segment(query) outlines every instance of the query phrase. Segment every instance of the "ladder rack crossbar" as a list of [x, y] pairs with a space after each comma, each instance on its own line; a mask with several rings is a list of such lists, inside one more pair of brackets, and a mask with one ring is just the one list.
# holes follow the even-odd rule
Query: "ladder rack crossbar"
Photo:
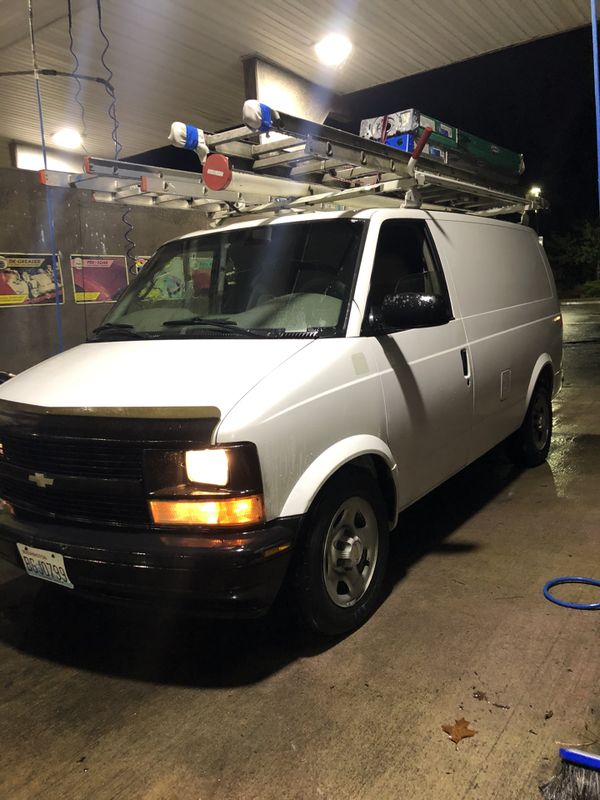
[[[517, 187], [498, 185], [484, 174], [480, 182], [471, 175], [446, 164], [417, 161], [419, 149], [414, 156], [399, 149], [340, 130], [274, 111], [273, 122], [255, 127], [251, 118], [244, 117], [245, 124], [215, 133], [197, 132], [209, 151], [208, 159], [222, 159], [224, 172], [207, 171], [206, 182], [199, 163], [198, 173], [100, 158], [85, 158], [85, 170], [81, 175], [47, 171], [40, 172], [40, 181], [50, 186], [91, 190], [98, 202], [201, 210], [214, 220], [232, 214], [276, 213], [286, 209], [298, 211], [315, 206], [341, 208], [400, 207], [436, 209], [490, 216], [520, 213], [546, 207], [543, 200], [519, 195]], [[230, 167], [227, 156], [244, 158], [245, 171]], [[225, 176], [221, 183], [209, 180], [211, 173]]]
[[524, 201], [522, 197], [504, 191], [457, 179], [452, 177], [448, 177], [418, 169], [416, 169], [414, 176], [418, 185], [434, 185], [451, 189], [457, 192], [470, 193], [478, 197], [482, 196], [513, 203], [523, 203]]

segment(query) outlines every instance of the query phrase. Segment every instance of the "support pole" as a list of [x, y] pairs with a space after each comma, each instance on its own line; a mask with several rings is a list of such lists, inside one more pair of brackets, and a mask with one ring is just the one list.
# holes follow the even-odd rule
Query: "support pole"
[[[57, 335], [58, 351], [63, 352], [63, 338], [61, 308], [61, 295], [65, 292], [64, 285], [60, 287], [54, 216], [50, 186], [45, 186], [47, 217], [49, 236], [52, 253], [52, 271], [55, 294], [55, 315]], [[32, 0], [28, 0], [28, 16], [31, 50], [41, 139], [44, 170], [48, 168], [42, 102], [40, 84], [40, 72], [37, 59], [37, 54], [35, 42]]]
[[[598, 199], [598, 212], [600, 218], [600, 96], [599, 73], [598, 41], [597, 28], [597, 23], [596, 0], [591, 0], [591, 14], [592, 32], [593, 54], [594, 81], [595, 99], [596, 125], [597, 163]], [[597, 257], [596, 268], [596, 279], [600, 281], [600, 258]]]
[[600, 214], [600, 96], [599, 73], [598, 39], [597, 30], [597, 23], [596, 0], [591, 0], [591, 11], [593, 54], [594, 78], [595, 100], [596, 124], [597, 156], [597, 171], [599, 207], [599, 216]]

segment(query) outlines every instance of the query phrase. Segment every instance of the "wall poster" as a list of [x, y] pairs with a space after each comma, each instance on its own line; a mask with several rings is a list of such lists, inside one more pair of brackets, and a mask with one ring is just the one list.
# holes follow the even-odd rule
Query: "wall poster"
[[75, 303], [85, 303], [115, 302], [119, 294], [128, 284], [128, 273], [125, 256], [71, 254], [70, 260], [74, 291]]
[[[0, 307], [7, 307], [39, 305], [51, 305], [56, 303], [56, 289], [53, 276], [53, 255], [48, 253], [38, 254], [4, 253], [0, 252]], [[62, 274], [59, 257], [57, 255], [57, 274], [59, 287], [58, 298], [59, 303], [64, 303]]]
[[131, 273], [134, 277], [140, 272], [150, 258], [150, 256], [136, 256], [134, 263], [131, 269]]

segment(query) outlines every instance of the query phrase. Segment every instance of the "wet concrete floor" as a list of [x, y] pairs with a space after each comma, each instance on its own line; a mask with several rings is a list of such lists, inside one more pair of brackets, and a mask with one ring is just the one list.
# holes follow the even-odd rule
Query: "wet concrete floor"
[[[320, 798], [363, 800], [429, 799], [526, 800], [540, 796], [537, 786], [556, 770], [558, 742], [600, 749], [600, 612], [570, 611], [546, 602], [540, 590], [546, 580], [566, 573], [600, 577], [600, 304], [565, 305], [565, 387], [555, 404], [556, 429], [549, 463], [521, 474], [496, 450], [401, 515], [400, 534], [394, 538], [388, 595], [375, 617], [352, 637], [324, 645], [308, 641], [276, 617], [250, 623], [216, 623], [118, 610], [47, 590], [8, 565], [0, 564], [0, 796], [9, 800], [97, 798], [101, 800], [271, 800]], [[441, 727], [464, 717], [477, 733], [454, 746]], [[579, 587], [561, 595], [581, 602], [593, 594]]]

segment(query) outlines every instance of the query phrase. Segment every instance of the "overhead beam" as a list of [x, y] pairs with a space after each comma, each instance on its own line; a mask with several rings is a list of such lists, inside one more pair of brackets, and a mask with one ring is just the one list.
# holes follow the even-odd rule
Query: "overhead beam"
[[323, 123], [329, 114], [333, 106], [340, 104], [339, 96], [332, 90], [309, 81], [278, 65], [258, 56], [247, 56], [242, 58], [244, 78], [245, 99], [254, 99], [292, 115], [318, 123]]

